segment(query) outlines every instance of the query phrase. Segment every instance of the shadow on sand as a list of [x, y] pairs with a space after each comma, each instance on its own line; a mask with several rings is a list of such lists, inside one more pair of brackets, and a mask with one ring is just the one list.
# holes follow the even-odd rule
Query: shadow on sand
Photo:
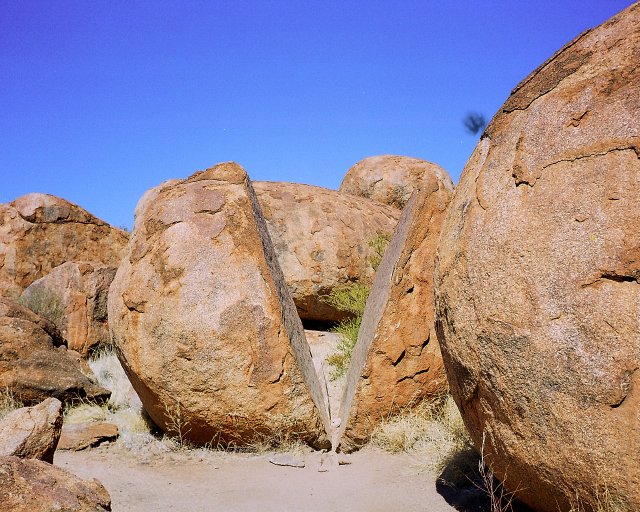
[[[483, 478], [479, 469], [480, 457], [473, 447], [469, 446], [453, 455], [445, 464], [444, 468], [436, 481], [436, 490], [452, 507], [461, 512], [492, 512], [496, 511], [513, 512], [534, 512], [530, 508], [514, 498], [509, 506], [508, 502], [509, 494], [499, 507], [492, 508], [492, 501]], [[494, 488], [499, 489], [499, 482], [494, 479]]]

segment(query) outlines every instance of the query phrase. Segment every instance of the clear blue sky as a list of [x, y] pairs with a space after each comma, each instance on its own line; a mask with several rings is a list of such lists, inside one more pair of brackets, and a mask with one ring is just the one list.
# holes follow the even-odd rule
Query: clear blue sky
[[131, 226], [135, 204], [144, 191], [171, 177], [183, 177], [221, 161], [234, 160], [244, 166], [254, 180], [292, 181], [337, 188], [347, 168], [366, 156], [389, 153], [419, 157], [441, 164], [456, 181], [477, 140], [465, 132], [461, 120], [470, 109], [492, 116], [520, 80], [582, 30], [596, 26], [633, 2], [629, 0], [567, 0], [277, 1], [172, 1], [0, 0], [0, 202], [8, 202], [27, 192], [45, 192], [67, 198], [113, 224]]

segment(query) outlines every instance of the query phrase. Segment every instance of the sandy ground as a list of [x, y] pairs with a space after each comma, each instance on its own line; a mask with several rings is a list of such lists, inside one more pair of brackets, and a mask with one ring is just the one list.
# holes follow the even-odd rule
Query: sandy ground
[[371, 448], [339, 458], [350, 463], [336, 467], [327, 472], [318, 472], [321, 454], [314, 452], [298, 455], [306, 464], [304, 469], [272, 465], [267, 459], [274, 454], [257, 455], [203, 451], [193, 452], [185, 451], [149, 456], [133, 453], [118, 445], [110, 445], [78, 452], [57, 451], [54, 463], [84, 478], [98, 478], [111, 493], [113, 512], [141, 512], [258, 511], [262, 512], [313, 511], [332, 512], [449, 511], [454, 510], [437, 491], [435, 476], [421, 470], [417, 459], [409, 454], [393, 455]]

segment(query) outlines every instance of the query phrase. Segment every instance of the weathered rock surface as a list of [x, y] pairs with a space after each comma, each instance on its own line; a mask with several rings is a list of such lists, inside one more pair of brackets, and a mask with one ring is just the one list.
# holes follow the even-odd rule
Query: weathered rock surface
[[118, 268], [91, 262], [67, 262], [55, 268], [45, 276], [32, 283], [21, 295], [20, 302], [36, 313], [52, 321], [58, 328], [67, 342], [68, 347], [86, 356], [90, 351], [101, 345], [110, 345], [107, 312], [107, 303], [109, 287]]
[[50, 398], [33, 407], [24, 407], [13, 411], [6, 415], [0, 422], [0, 456], [14, 456], [22, 458], [39, 459], [53, 464], [53, 458], [60, 435], [63, 421], [62, 410], [62, 403], [55, 398]]
[[301, 319], [323, 322], [335, 322], [345, 318], [345, 313], [328, 304], [323, 300], [334, 288], [355, 282], [370, 284], [375, 273], [372, 263], [376, 255], [370, 243], [379, 235], [391, 235], [400, 215], [399, 210], [364, 199], [351, 196], [319, 187], [292, 183], [256, 182], [254, 185], [280, 265]]
[[58, 444], [58, 449], [63, 450], [72, 450], [76, 451], [99, 445], [100, 443], [117, 439], [119, 432], [118, 426], [112, 423], [106, 422], [85, 422], [81, 423], [64, 423]]
[[0, 296], [16, 299], [26, 287], [66, 261], [91, 261], [117, 267], [127, 245], [127, 234], [123, 231], [113, 227], [76, 205], [57, 197], [45, 194], [33, 193], [21, 197], [8, 204], [0, 204]]
[[0, 457], [0, 509], [15, 512], [49, 512], [54, 511], [77, 512], [102, 512], [111, 510], [111, 501], [108, 491], [96, 480], [84, 480], [62, 469], [45, 462], [33, 459], [22, 459], [15, 457]]
[[403, 209], [414, 191], [421, 186], [431, 187], [430, 182], [435, 179], [443, 188], [453, 193], [454, 186], [449, 174], [441, 167], [436, 164], [421, 159], [404, 156], [390, 155], [381, 155], [366, 158], [360, 161], [348, 170], [339, 188], [340, 192], [370, 199], [396, 208]]
[[357, 343], [354, 349], [341, 404], [340, 446], [342, 451], [350, 451], [366, 443], [374, 429], [380, 422], [419, 404], [424, 400], [440, 397], [447, 391], [447, 381], [435, 329], [433, 294], [433, 273], [437, 241], [446, 208], [453, 196], [450, 190], [433, 176], [425, 179], [407, 204], [378, 270], [364, 313]]
[[635, 3], [611, 20], [573, 40], [527, 78], [515, 90], [491, 122], [466, 166], [443, 224], [435, 276], [437, 327], [451, 389], [477, 447], [485, 436], [485, 454], [498, 476], [534, 509], [544, 511], [568, 510], [570, 500], [589, 510], [596, 507], [596, 494], [605, 488], [631, 510], [640, 510], [640, 247], [640, 40], [640, 3]]
[[193, 175], [188, 180], [168, 182], [143, 196], [136, 211], [136, 218], [128, 255], [118, 270], [109, 294], [109, 316], [113, 335], [122, 364], [150, 416], [163, 429], [198, 443], [240, 445], [275, 436], [296, 438], [318, 444], [327, 443], [328, 417], [325, 392], [316, 375], [303, 330], [276, 259], [252, 186], [244, 170], [235, 163], [224, 163]]
[[86, 398], [98, 401], [109, 399], [110, 392], [94, 383], [91, 371], [86, 363], [81, 362], [79, 354], [74, 351], [67, 350], [60, 333], [53, 323], [45, 319], [23, 306], [7, 299], [0, 298], [0, 389], [9, 389], [18, 399], [27, 404], [35, 404], [53, 396], [66, 403], [79, 398]]

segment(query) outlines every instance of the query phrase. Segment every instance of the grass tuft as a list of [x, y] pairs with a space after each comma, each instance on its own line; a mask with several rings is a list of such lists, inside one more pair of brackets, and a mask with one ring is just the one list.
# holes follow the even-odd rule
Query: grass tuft
[[13, 393], [10, 388], [6, 387], [4, 390], [0, 391], [0, 420], [2, 420], [6, 415], [15, 410], [24, 407], [24, 405]]

